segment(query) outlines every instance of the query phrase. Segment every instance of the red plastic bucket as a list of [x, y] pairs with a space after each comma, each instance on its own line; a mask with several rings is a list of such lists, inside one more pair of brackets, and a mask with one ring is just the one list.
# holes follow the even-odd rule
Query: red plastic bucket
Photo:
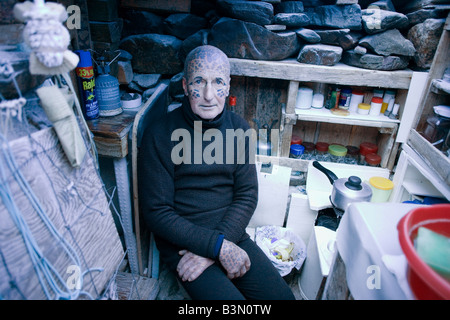
[[417, 236], [418, 228], [422, 226], [448, 237], [450, 237], [450, 204], [438, 204], [416, 208], [410, 211], [400, 220], [397, 226], [399, 234], [399, 242], [408, 262], [407, 278], [413, 293], [416, 299], [425, 300], [450, 300], [450, 282], [445, 279], [436, 272], [421, 259], [414, 248], [414, 240]]

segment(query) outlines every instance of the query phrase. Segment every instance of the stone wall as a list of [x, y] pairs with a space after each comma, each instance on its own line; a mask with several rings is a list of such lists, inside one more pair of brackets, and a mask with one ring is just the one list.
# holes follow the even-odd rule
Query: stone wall
[[[419, 8], [407, 11], [401, 9], [408, 3], [404, 1], [313, 0], [299, 1], [283, 1], [279, 0], [257, 1], [223, 0], [210, 1], [204, 0], [190, 0], [190, 9], [183, 12], [174, 12], [136, 7], [133, 1], [122, 1], [119, 6], [119, 17], [123, 22], [121, 38], [117, 46], [128, 53], [119, 70], [121, 82], [130, 84], [134, 91], [139, 88], [132, 80], [132, 73], [143, 74], [161, 74], [163, 79], [179, 74], [182, 70], [184, 58], [189, 51], [202, 44], [209, 44], [219, 47], [230, 57], [260, 60], [279, 60], [290, 58], [305, 63], [331, 66], [339, 62], [363, 68], [379, 70], [395, 70], [407, 68], [425, 70], [430, 67], [445, 20], [448, 10], [433, 6], [429, 9]], [[149, 88], [140, 87], [142, 92]]]

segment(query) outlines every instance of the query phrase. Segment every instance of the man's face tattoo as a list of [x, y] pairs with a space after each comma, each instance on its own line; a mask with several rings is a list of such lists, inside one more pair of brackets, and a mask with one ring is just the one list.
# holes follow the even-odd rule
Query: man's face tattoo
[[213, 119], [223, 111], [226, 99], [229, 93], [230, 83], [230, 69], [228, 59], [224, 53], [215, 47], [209, 46], [203, 46], [195, 49], [189, 54], [186, 60], [186, 66], [183, 81], [183, 87], [186, 95], [188, 96], [193, 112], [202, 118], [208, 120]]

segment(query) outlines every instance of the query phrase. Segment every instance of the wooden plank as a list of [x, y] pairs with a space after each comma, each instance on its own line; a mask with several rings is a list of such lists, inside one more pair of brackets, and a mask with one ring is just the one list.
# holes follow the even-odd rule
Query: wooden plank
[[415, 130], [411, 130], [408, 141], [407, 143], [416, 151], [429, 166], [430, 170], [432, 170], [438, 174], [436, 175], [450, 187], [450, 159], [447, 157], [439, 150], [433, 146], [422, 136]]
[[[124, 252], [99, 175], [95, 168], [92, 156], [88, 152], [82, 166], [78, 169], [71, 167], [67, 160], [53, 128], [47, 128], [31, 135], [12, 141], [10, 147], [21, 173], [32, 189], [45, 214], [59, 233], [80, 258], [80, 272], [93, 268], [104, 268], [101, 272], [88, 273], [84, 278], [82, 289], [96, 299], [100, 296], [123, 258]], [[10, 287], [9, 280], [14, 279], [16, 285], [27, 299], [47, 299], [32, 264], [29, 253], [24, 244], [23, 238], [2, 201], [0, 201], [0, 221], [2, 221], [0, 231], [0, 248], [5, 263], [0, 263], [0, 292], [3, 299], [22, 299], [17, 290]], [[60, 239], [54, 237], [37, 213], [8, 168], [6, 170], [6, 179], [15, 203], [18, 207], [44, 257], [52, 264], [63, 280], [67, 282], [74, 271], [68, 268], [74, 265], [74, 260], [69, 258], [61, 245]]]
[[305, 82], [316, 82], [332, 84], [389, 88], [408, 89], [413, 73], [411, 70], [383, 71], [377, 70], [372, 70], [354, 67], [339, 63], [333, 66], [329, 66], [313, 65], [300, 63], [292, 58], [281, 61], [270, 61], [230, 58], [231, 70], [231, 74], [237, 76], [257, 77], [275, 79], [281, 79]]
[[159, 291], [159, 285], [157, 280], [152, 278], [144, 277], [134, 274], [123, 272], [118, 272], [116, 278], [117, 290], [118, 296], [118, 300], [155, 300], [156, 297]]

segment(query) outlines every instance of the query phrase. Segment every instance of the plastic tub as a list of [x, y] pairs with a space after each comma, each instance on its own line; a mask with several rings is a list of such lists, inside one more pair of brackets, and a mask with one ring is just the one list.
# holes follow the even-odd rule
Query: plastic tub
[[407, 278], [412, 291], [416, 298], [422, 300], [450, 300], [450, 283], [441, 276], [423, 261], [417, 253], [414, 247], [414, 242], [419, 227], [424, 227], [450, 238], [450, 204], [437, 204], [417, 208], [410, 211], [400, 220], [397, 226], [399, 234], [399, 242], [408, 262], [407, 274]]
[[390, 180], [386, 178], [382, 177], [380, 177], [374, 176], [376, 177], [371, 177], [369, 180], [369, 184], [372, 189], [372, 197], [371, 202], [387, 202], [394, 186], [394, 183]]

